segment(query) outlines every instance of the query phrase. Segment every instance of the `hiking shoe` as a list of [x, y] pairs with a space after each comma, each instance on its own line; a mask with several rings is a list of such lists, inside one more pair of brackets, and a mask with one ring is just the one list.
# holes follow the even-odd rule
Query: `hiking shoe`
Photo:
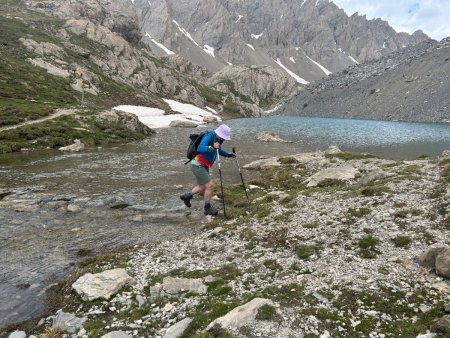
[[209, 206], [205, 206], [204, 210], [204, 214], [207, 215], [216, 216], [218, 214], [218, 210], [213, 207], [210, 204]]
[[193, 195], [188, 193], [186, 193], [182, 195], [181, 194], [180, 198], [184, 203], [186, 206], [190, 208], [191, 206], [191, 201], [190, 201], [193, 197]]

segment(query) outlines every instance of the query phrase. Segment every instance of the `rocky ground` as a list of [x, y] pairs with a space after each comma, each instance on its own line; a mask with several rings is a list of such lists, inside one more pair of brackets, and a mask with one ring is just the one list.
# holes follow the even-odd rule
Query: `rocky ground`
[[450, 68], [449, 57], [450, 37], [439, 42], [429, 40], [415, 46], [405, 48], [379, 59], [350, 67], [339, 73], [333, 74], [326, 78], [312, 83], [282, 107], [277, 113], [291, 115], [346, 118], [360, 118], [384, 120], [394, 120], [438, 122], [450, 120], [450, 103], [448, 93], [450, 86]]
[[247, 166], [253, 178], [249, 183], [250, 201], [246, 200], [241, 186], [229, 186], [225, 192], [227, 219], [220, 217], [190, 223], [201, 232], [192, 237], [154, 244], [104, 259], [93, 260], [60, 285], [56, 302], [63, 308], [54, 315], [19, 327], [10, 337], [23, 337], [34, 334], [46, 337], [287, 337], [450, 337], [450, 272], [449, 201], [450, 157], [444, 156], [438, 159], [421, 158], [413, 161], [396, 161], [375, 158], [369, 155], [344, 153], [333, 147], [328, 151], [278, 158], [264, 159]]

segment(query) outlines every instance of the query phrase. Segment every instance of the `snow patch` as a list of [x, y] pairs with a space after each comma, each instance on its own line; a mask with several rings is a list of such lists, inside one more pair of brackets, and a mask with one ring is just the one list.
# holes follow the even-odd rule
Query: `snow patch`
[[289, 59], [292, 63], [296, 63], [294, 58], [293, 57], [289, 57], [291, 58]]
[[242, 15], [238, 14], [238, 19], [234, 22], [237, 23], [244, 17]]
[[254, 39], [258, 39], [264, 34], [262, 33], [258, 34], [260, 35], [251, 34], [251, 38]]
[[[204, 124], [202, 119], [206, 116], [210, 116], [217, 115], [217, 112], [213, 109], [209, 107], [202, 109], [191, 104], [187, 104], [172, 100], [162, 99], [169, 105], [172, 110], [180, 114], [175, 114], [165, 115], [165, 111], [161, 109], [141, 106], [123, 105], [117, 106], [113, 108], [114, 110], [126, 112], [136, 115], [141, 122], [151, 128], [164, 128], [169, 127], [170, 123], [177, 120], [186, 121], [194, 121], [200, 124]], [[216, 118], [220, 121], [220, 117], [216, 116]]]
[[264, 111], [264, 113], [269, 114], [273, 113], [279, 110], [283, 105], [284, 104], [280, 104], [271, 109], [266, 111]]
[[205, 106], [205, 110], [206, 109], [216, 115], [218, 114], [218, 112], [212, 108], [211, 107]]
[[255, 48], [250, 44], [246, 44], [248, 47], [255, 51]]
[[382, 49], [385, 49], [386, 47], [386, 41], [384, 41], [383, 44]]
[[359, 62], [351, 56], [349, 54], [348, 56], [354, 63], [359, 64]]
[[331, 72], [320, 64], [307, 56], [306, 56], [307, 58], [322, 70], [327, 76], [331, 74], [333, 73]]
[[232, 63], [227, 61], [227, 64], [231, 66], [234, 65]]
[[275, 61], [281, 68], [282, 68], [292, 77], [299, 83], [304, 84], [304, 85], [309, 84], [309, 82], [305, 80], [290, 70], [282, 64], [279, 58]]
[[204, 45], [204, 48], [203, 49], [205, 52], [213, 57], [215, 57], [214, 52], [214, 48], [208, 45]]
[[[152, 5], [150, 1], [148, 1], [149, 6], [151, 7]], [[133, 0], [133, 1], [134, 1], [135, 0]]]
[[164, 51], [167, 55], [171, 55], [175, 54], [175, 53], [167, 48], [162, 44], [153, 39], [147, 31], [146, 33], [146, 37], [147, 37], [155, 44]]
[[198, 43], [193, 39], [189, 32], [188, 32], [183, 28], [179, 25], [177, 21], [173, 20], [173, 21], [177, 26], [180, 32], [183, 34], [193, 42], [196, 46], [200, 47]]
[[299, 4], [299, 8], [302, 8], [306, 1], [307, 0], [303, 0], [301, 4], [300, 6]]

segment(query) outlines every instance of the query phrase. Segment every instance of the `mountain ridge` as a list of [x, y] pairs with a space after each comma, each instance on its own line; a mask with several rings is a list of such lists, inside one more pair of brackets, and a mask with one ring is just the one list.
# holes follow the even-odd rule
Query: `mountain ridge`
[[438, 42], [430, 40], [414, 46], [405, 48], [380, 59], [351, 67], [322, 80], [312, 83], [299, 92], [275, 113], [286, 115], [327, 117], [376, 119], [381, 120], [397, 120], [421, 122], [450, 122], [450, 65], [449, 59], [450, 37]]
[[280, 63], [303, 79], [308, 82], [324, 77], [324, 71], [317, 66], [316, 62], [332, 72], [340, 71], [356, 63], [375, 59], [406, 46], [415, 44], [429, 38], [419, 30], [411, 35], [404, 33], [397, 33], [387, 22], [380, 19], [367, 20], [365, 16], [361, 16], [356, 13], [350, 16], [329, 0], [307, 0], [300, 2], [289, 0], [266, 0], [257, 2], [216, 0], [212, 1], [198, 0], [194, 3], [185, 1], [159, 0], [154, 1], [134, 0], [133, 4], [139, 16], [143, 39], [156, 54], [163, 55], [168, 52], [161, 49], [156, 43], [164, 45], [168, 50], [182, 55], [194, 63], [202, 65], [214, 72], [230, 64], [267, 65], [280, 69]]

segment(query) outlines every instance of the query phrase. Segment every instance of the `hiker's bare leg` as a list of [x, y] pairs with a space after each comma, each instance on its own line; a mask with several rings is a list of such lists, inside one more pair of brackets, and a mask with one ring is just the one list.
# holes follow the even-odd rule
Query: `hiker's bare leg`
[[204, 185], [205, 186], [204, 195], [204, 201], [210, 201], [212, 196], [213, 190], [213, 184], [214, 186], [212, 179], [211, 181]]
[[206, 187], [203, 183], [202, 185], [199, 185], [193, 188], [191, 192], [193, 193], [191, 194], [195, 194], [205, 191]]

